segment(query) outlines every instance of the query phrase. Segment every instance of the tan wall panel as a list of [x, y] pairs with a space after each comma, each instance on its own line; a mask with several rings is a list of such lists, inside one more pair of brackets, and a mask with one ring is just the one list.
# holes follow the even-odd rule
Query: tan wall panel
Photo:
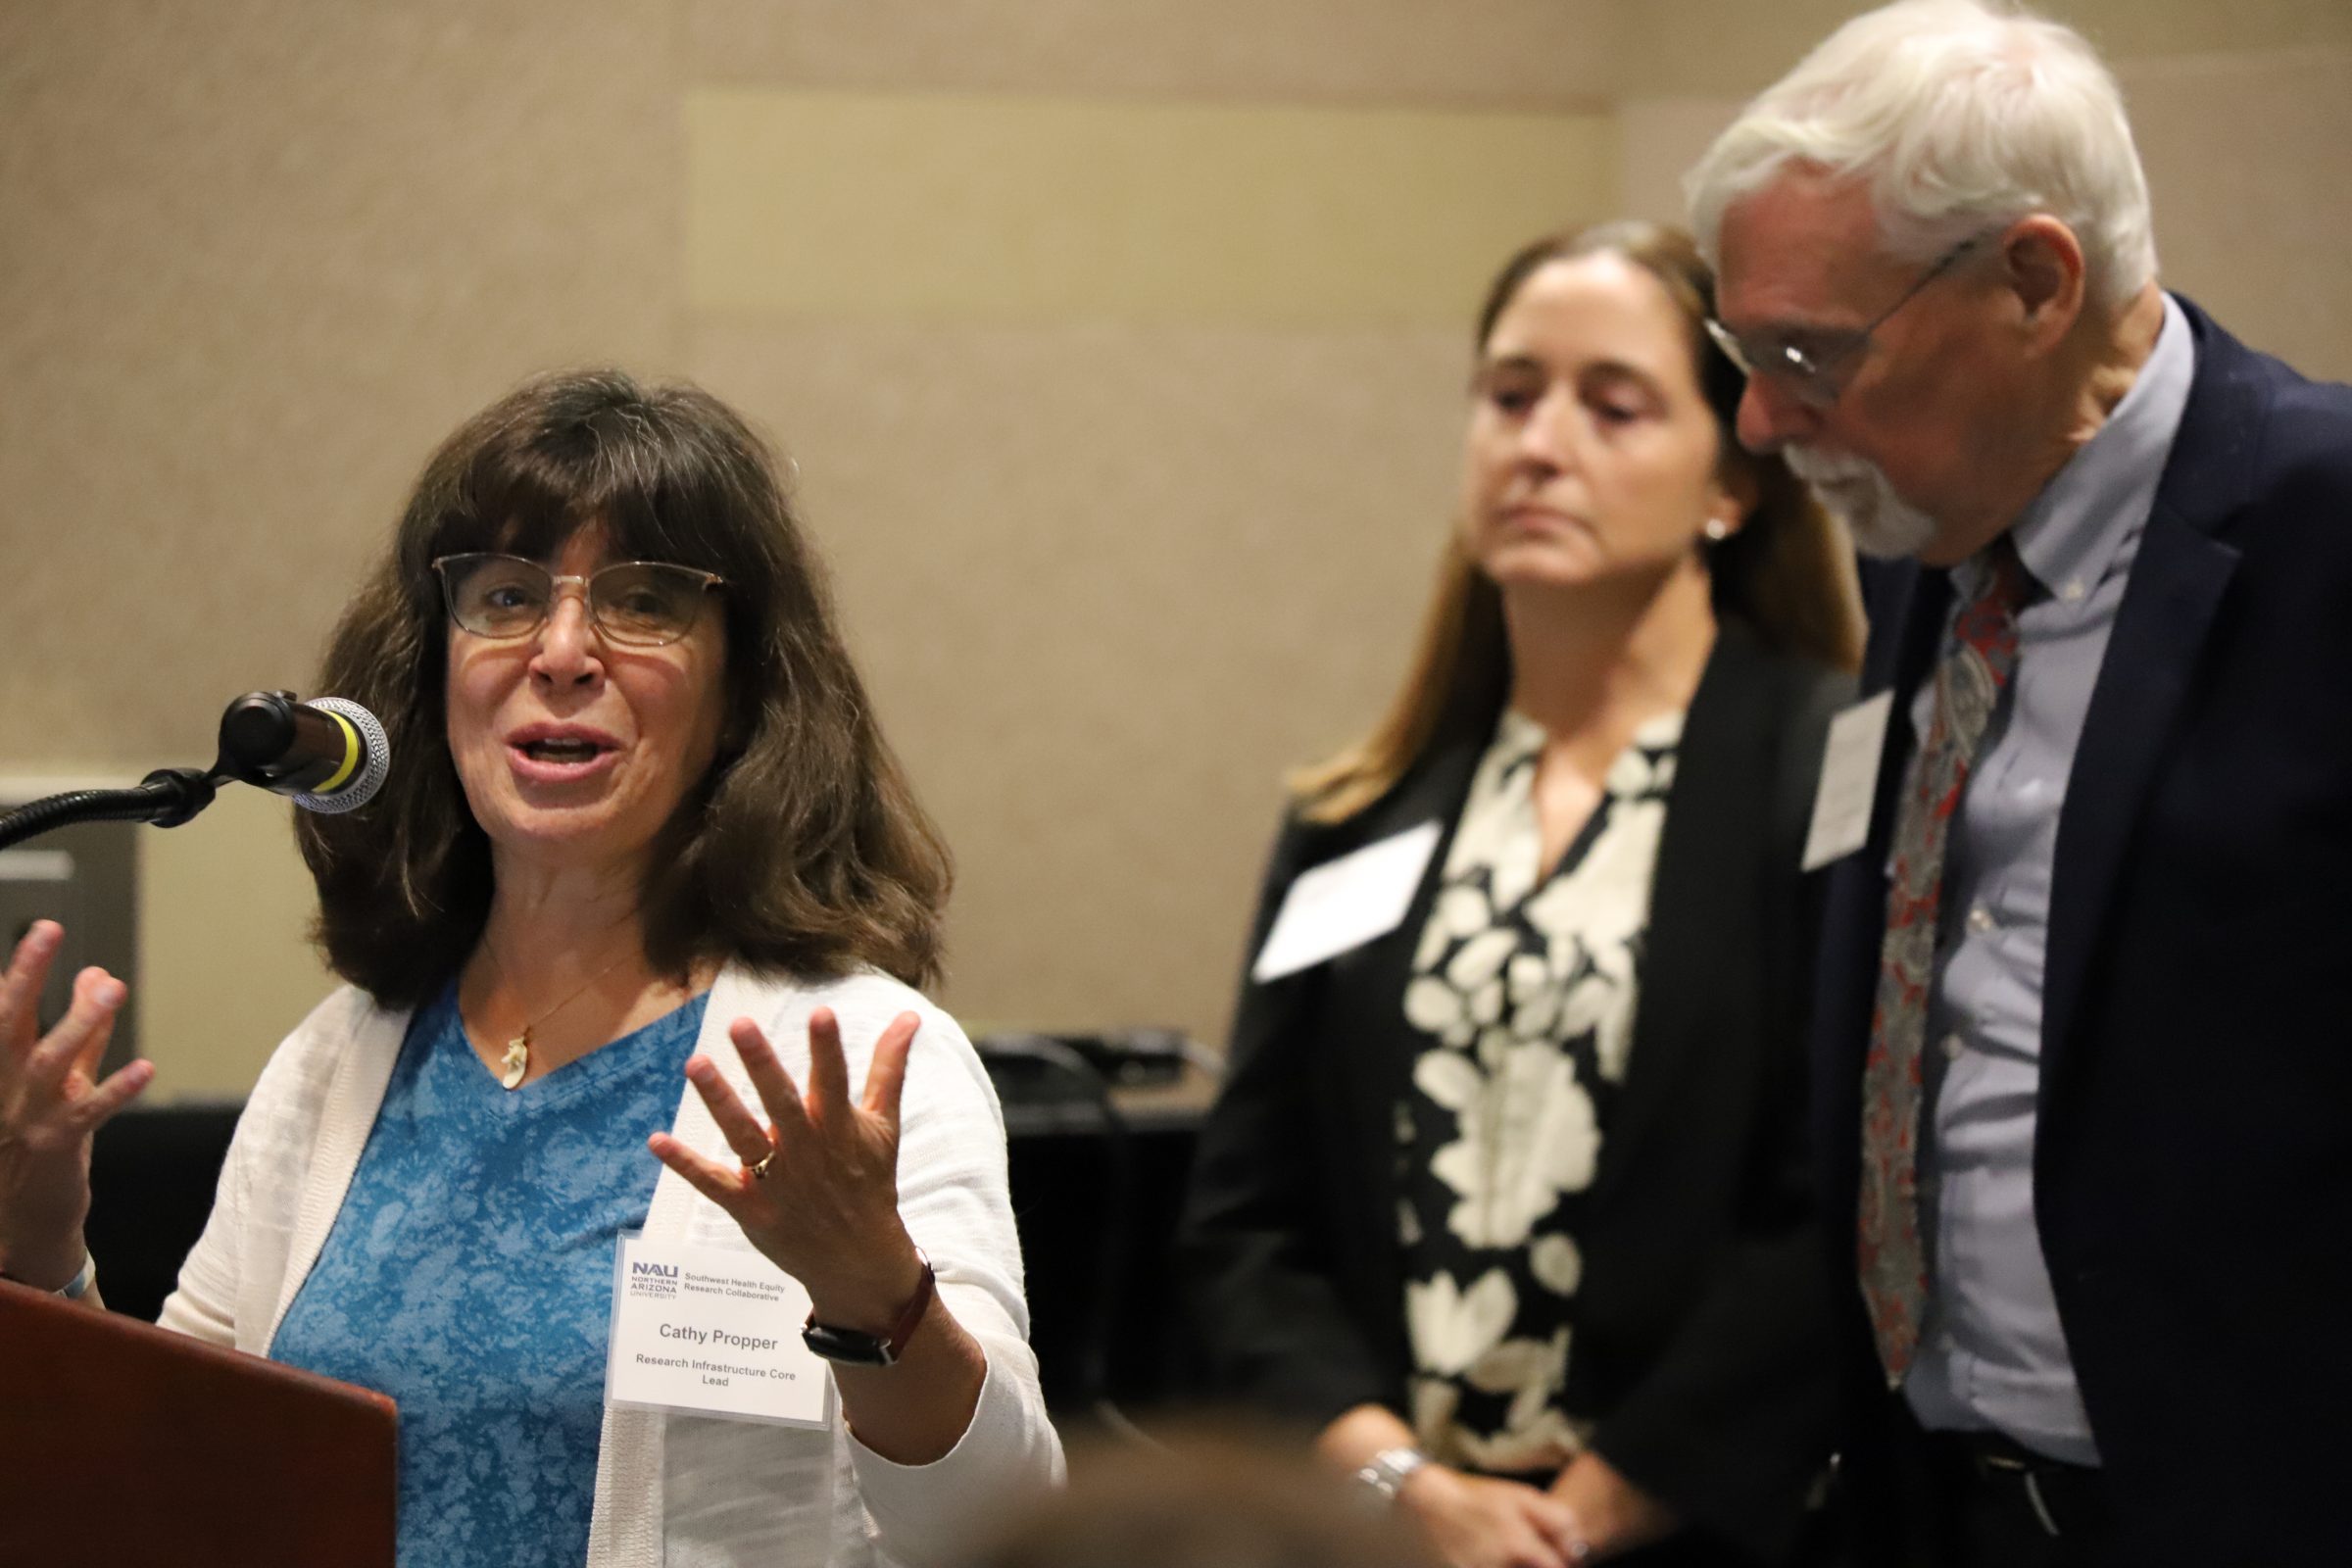
[[1680, 225], [1688, 221], [1681, 181], [1684, 173], [1732, 121], [1744, 100], [1723, 97], [1679, 97], [1630, 100], [1619, 107], [1619, 128], [1621, 149], [1620, 189], [1625, 210], [1631, 215]]
[[[1618, 96], [1631, 99], [1703, 95], [1744, 97], [1776, 79], [1843, 21], [1875, 7], [1850, 0], [1784, 0], [1765, 6], [1746, 0], [1628, 0]], [[2055, 0], [2030, 8], [2078, 28], [2113, 62], [2226, 52], [2352, 47], [2352, 7], [2339, 0], [2241, 0], [2223, 6], [2208, 0]]]
[[2121, 72], [2151, 187], [2161, 272], [2168, 284], [2191, 295], [2236, 335], [2315, 375], [2352, 381], [2352, 208], [2343, 197], [2352, 187], [2352, 47], [2340, 51], [2142, 62]]
[[689, 0], [691, 66], [701, 81], [882, 89], [949, 88], [1114, 96], [1543, 108], [1591, 107], [1617, 88], [1617, 37], [1628, 8], [1617, 0]]
[[1603, 117], [1242, 108], [732, 89], [688, 96], [688, 291], [697, 310], [737, 316], [1032, 320], [1450, 322], [1500, 254], [1544, 226], [1607, 211], [1615, 199], [1613, 123]]
[[694, 360], [703, 379], [769, 424], [800, 463], [803, 509], [837, 577], [851, 634], [888, 728], [959, 855], [949, 1001], [969, 1018], [1070, 1026], [1167, 1021], [1221, 1040], [1255, 879], [1280, 808], [1279, 773], [1364, 729], [1397, 679], [1454, 494], [1467, 330], [1317, 334], [1100, 326], [1036, 331], [813, 326], [704, 330]]
[[293, 844], [290, 804], [262, 791], [232, 787], [198, 820], [173, 830], [142, 829], [139, 915], [143, 1054], [157, 1062], [158, 1076], [148, 1100], [240, 1098], [248, 1091], [274, 1045], [335, 983], [305, 939], [316, 902], [312, 883]]
[[0, 751], [16, 770], [207, 760], [221, 702], [241, 688], [301, 684], [363, 556], [381, 538], [426, 451], [458, 418], [531, 368], [580, 358], [662, 359], [674, 324], [675, 126], [666, 6], [655, 0], [585, 8], [540, 0], [487, 7], [448, 0], [385, 7], [237, 0], [187, 8], [98, 1], [0, 10], [0, 382], [11, 389], [0, 433], [0, 616], [13, 650], [39, 649], [0, 685]]

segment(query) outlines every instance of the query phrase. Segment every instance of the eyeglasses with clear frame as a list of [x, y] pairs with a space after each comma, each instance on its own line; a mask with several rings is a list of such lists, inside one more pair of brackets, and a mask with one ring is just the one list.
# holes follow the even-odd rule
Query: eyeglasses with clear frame
[[1842, 393], [1846, 377], [1866, 353], [1875, 332], [1936, 279], [1952, 270], [1963, 258], [1999, 231], [1985, 230], [1961, 241], [1936, 259], [1901, 296], [1863, 327], [1850, 331], [1816, 331], [1805, 334], [1813, 341], [1810, 348], [1770, 333], [1738, 334], [1711, 315], [1703, 321], [1710, 338], [1742, 373], [1752, 378], [1762, 375], [1779, 383], [1801, 404], [1816, 411], [1831, 408]]
[[452, 622], [470, 634], [495, 641], [529, 636], [546, 623], [564, 585], [578, 585], [592, 625], [611, 643], [639, 648], [661, 647], [677, 641], [693, 629], [708, 594], [722, 587], [725, 579], [714, 573], [672, 564], [635, 561], [609, 564], [588, 576], [556, 573], [537, 562], [506, 554], [472, 553], [441, 557], [432, 562]]

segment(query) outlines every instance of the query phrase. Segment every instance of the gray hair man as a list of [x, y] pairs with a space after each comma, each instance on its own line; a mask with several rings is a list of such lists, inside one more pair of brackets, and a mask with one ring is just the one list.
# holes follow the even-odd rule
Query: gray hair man
[[1910, 0], [1853, 19], [1746, 108], [1687, 177], [1694, 230], [1720, 271], [1715, 338], [1749, 373], [1740, 438], [1783, 452], [1885, 566], [1874, 573], [1864, 702], [1834, 735], [1825, 792], [1842, 771], [1870, 808], [1816, 816], [1819, 853], [1832, 857], [1817, 1011], [1823, 1202], [1853, 1239], [1854, 1420], [1844, 1466], [1881, 1560], [2024, 1565], [2352, 1562], [2352, 1516], [2331, 1498], [2352, 1374], [2352, 970], [2336, 890], [2352, 884], [2352, 733], [2333, 706], [2352, 685], [2352, 389], [2308, 381], [2158, 286], [2147, 191], [2116, 82], [2082, 37], [2052, 23], [1961, 0]]

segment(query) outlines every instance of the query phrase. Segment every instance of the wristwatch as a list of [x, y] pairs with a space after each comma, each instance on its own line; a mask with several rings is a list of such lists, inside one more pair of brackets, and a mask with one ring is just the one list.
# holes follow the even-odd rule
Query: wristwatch
[[1386, 1504], [1397, 1503], [1403, 1484], [1415, 1471], [1431, 1461], [1424, 1451], [1410, 1446], [1399, 1446], [1378, 1451], [1355, 1474], [1355, 1480], [1378, 1495]]
[[930, 1306], [936, 1290], [935, 1272], [926, 1254], [918, 1248], [915, 1251], [923, 1269], [915, 1293], [883, 1335], [819, 1323], [812, 1310], [803, 1330], [803, 1341], [811, 1352], [827, 1360], [846, 1364], [887, 1367], [896, 1363]]

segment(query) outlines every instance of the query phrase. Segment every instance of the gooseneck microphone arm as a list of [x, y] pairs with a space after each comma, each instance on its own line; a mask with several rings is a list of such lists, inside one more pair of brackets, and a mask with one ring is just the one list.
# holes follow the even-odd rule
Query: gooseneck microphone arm
[[256, 692], [229, 703], [220, 725], [220, 756], [209, 771], [170, 767], [153, 771], [132, 789], [74, 791], [41, 799], [0, 816], [0, 850], [70, 822], [124, 820], [168, 827], [182, 824], [211, 804], [220, 783], [243, 782], [290, 796], [307, 809], [328, 813], [365, 806], [382, 784], [388, 770], [389, 749], [381, 725], [365, 708], [334, 697], [299, 702], [289, 693]]
[[122, 820], [169, 827], [185, 822], [214, 801], [218, 778], [192, 768], [164, 768], [151, 771], [139, 785], [128, 789], [72, 791], [40, 799], [0, 816], [0, 849], [5, 849], [58, 827], [77, 822]]

